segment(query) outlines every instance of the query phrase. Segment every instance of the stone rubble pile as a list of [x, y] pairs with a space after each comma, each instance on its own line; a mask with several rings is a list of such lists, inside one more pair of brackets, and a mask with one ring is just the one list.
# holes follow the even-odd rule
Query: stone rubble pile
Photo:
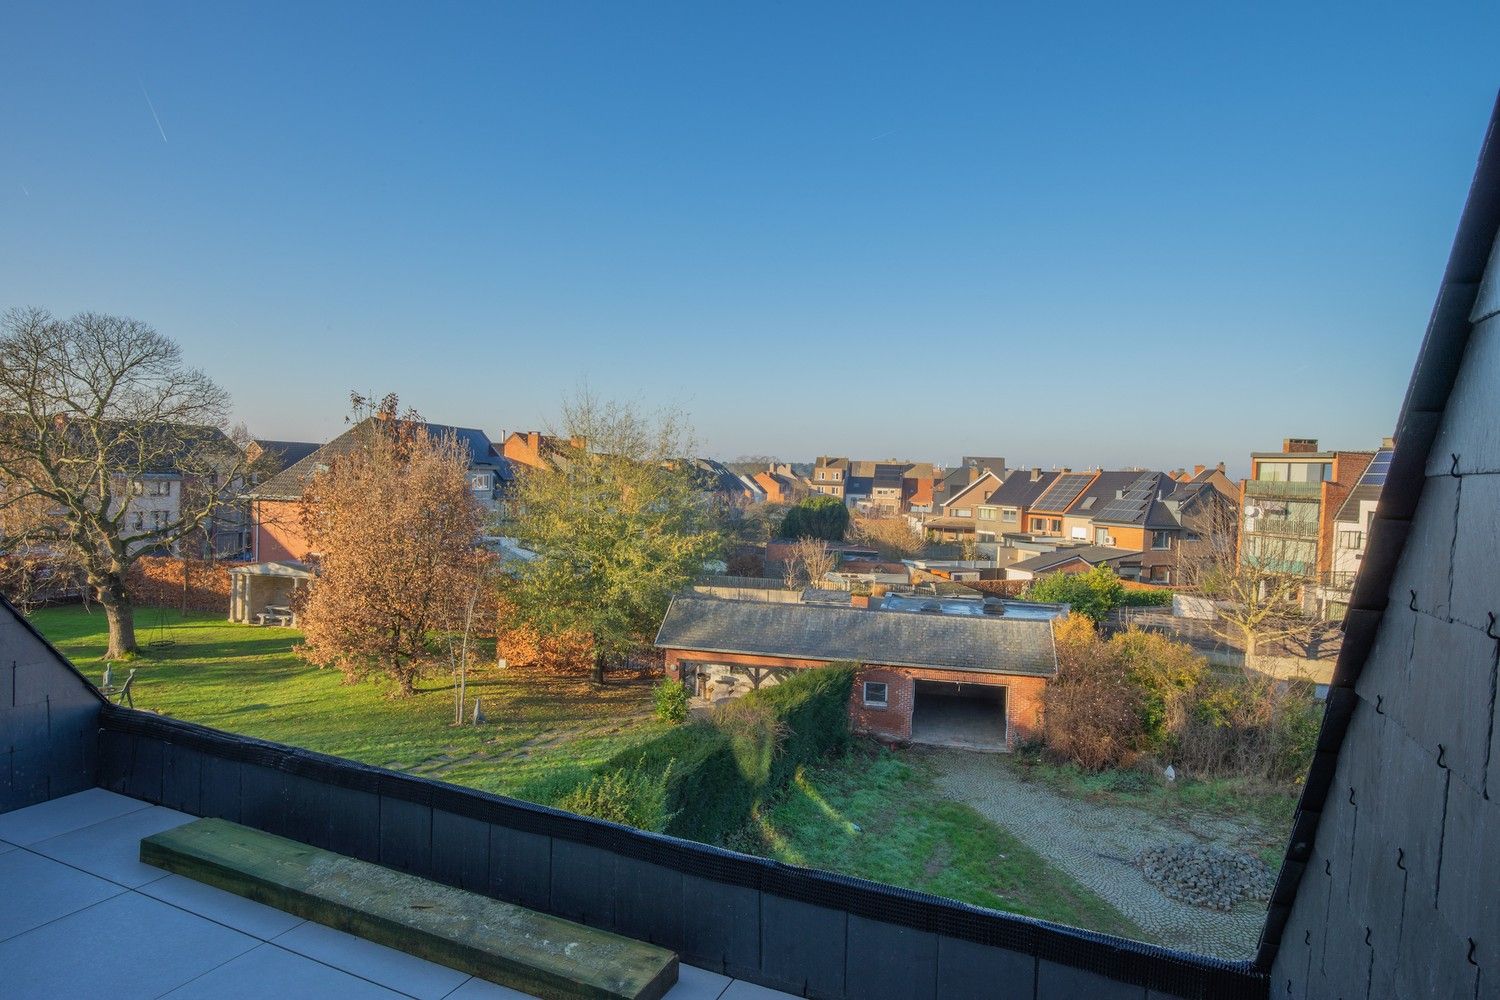
[[1197, 906], [1227, 912], [1242, 899], [1267, 899], [1274, 885], [1274, 876], [1263, 862], [1249, 854], [1220, 847], [1189, 842], [1157, 846], [1144, 850], [1136, 857], [1136, 863], [1148, 881], [1156, 886], [1168, 897]]

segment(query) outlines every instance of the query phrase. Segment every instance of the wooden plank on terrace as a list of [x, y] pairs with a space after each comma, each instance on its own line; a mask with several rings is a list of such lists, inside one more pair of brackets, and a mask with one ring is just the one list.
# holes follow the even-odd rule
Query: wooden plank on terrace
[[562, 1000], [658, 1000], [678, 979], [678, 957], [668, 950], [368, 863], [219, 819], [203, 819], [141, 840], [140, 859], [147, 863], [537, 997]]

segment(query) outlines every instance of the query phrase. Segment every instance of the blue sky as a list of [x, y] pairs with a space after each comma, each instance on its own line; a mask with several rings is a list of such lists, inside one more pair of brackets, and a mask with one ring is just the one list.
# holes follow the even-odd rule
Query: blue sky
[[1358, 448], [1389, 434], [1434, 295], [1496, 89], [1500, 4], [1071, 4], [1065, 5], [554, 4], [5, 5], [0, 29], [0, 304], [123, 313], [155, 324], [233, 393], [238, 415], [261, 437], [322, 438], [340, 429], [348, 390], [395, 391], [430, 419], [499, 431], [545, 424], [582, 381], [603, 395], [685, 408], [709, 455], [842, 453], [946, 460], [971, 452], [1048, 465], [1231, 463], [1293, 434]]

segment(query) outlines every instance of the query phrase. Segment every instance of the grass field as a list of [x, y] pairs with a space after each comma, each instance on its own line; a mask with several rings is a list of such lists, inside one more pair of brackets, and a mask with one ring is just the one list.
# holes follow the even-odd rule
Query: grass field
[[843, 758], [804, 771], [733, 846], [790, 863], [829, 870], [1078, 927], [1144, 939], [1142, 931], [1103, 900], [1048, 863], [1020, 841], [973, 810], [940, 795], [920, 763], [869, 744], [861, 744]]
[[[145, 608], [136, 613], [142, 653], [134, 662], [113, 668], [118, 682], [130, 667], [138, 671], [133, 691], [135, 707], [189, 721], [505, 794], [520, 794], [559, 769], [593, 766], [627, 745], [660, 731], [650, 712], [650, 680], [616, 679], [600, 691], [583, 679], [515, 668], [500, 671], [493, 666], [493, 646], [481, 650], [483, 668], [470, 673], [468, 695], [480, 698], [487, 722], [479, 727], [451, 725], [454, 708], [450, 675], [418, 681], [418, 693], [410, 698], [390, 698], [391, 685], [375, 681], [346, 685], [338, 672], [310, 667], [293, 651], [301, 636], [296, 630], [231, 624], [216, 615]], [[31, 619], [96, 685], [99, 681], [107, 638], [103, 611], [73, 606], [41, 609]]]

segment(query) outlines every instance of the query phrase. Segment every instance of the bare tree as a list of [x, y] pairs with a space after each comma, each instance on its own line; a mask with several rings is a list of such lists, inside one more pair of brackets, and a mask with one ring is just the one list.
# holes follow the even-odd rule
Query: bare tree
[[791, 544], [788, 556], [783, 561], [783, 579], [789, 589], [799, 589], [805, 586], [819, 586], [836, 567], [837, 557], [824, 541], [812, 538], [801, 538]]
[[[63, 321], [37, 308], [8, 311], [0, 323], [0, 508], [42, 504], [46, 514], [0, 540], [0, 548], [45, 547], [59, 559], [75, 565], [105, 611], [109, 632], [108, 657], [117, 658], [136, 650], [133, 607], [125, 582], [132, 563], [144, 552], [170, 550], [203, 528], [232, 496], [247, 467], [244, 455], [225, 435], [228, 395], [204, 373], [183, 363], [179, 346], [149, 326], [131, 319], [84, 312]], [[134, 517], [141, 507], [132, 501], [167, 481], [178, 488], [177, 503], [148, 521]]]
[[1215, 616], [1207, 626], [1218, 639], [1243, 650], [1248, 662], [1264, 645], [1299, 636], [1316, 624], [1303, 610], [1303, 591], [1313, 580], [1305, 548], [1313, 544], [1305, 539], [1310, 528], [1298, 522], [1266, 526], [1277, 530], [1240, 534], [1241, 517], [1237, 506], [1211, 501], [1183, 520], [1189, 537], [1184, 544], [1179, 568], [1182, 584], [1214, 602]]
[[855, 515], [852, 520], [852, 539], [858, 543], [876, 548], [884, 558], [898, 560], [920, 556], [925, 549], [925, 540], [904, 516], [873, 517], [862, 515]]

